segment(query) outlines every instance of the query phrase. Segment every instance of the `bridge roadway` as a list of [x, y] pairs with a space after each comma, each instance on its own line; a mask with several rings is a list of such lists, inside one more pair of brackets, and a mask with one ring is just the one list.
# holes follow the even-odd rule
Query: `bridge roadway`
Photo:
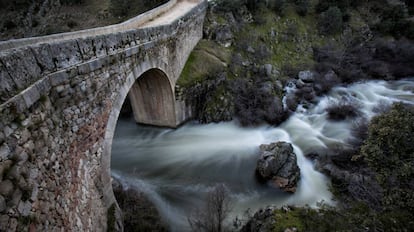
[[158, 16], [154, 19], [153, 20], [149, 20], [141, 25], [138, 26], [141, 27], [149, 27], [161, 25], [168, 24], [174, 21], [175, 19], [180, 17], [184, 15], [189, 10], [187, 9], [191, 9], [198, 4], [196, 1], [192, 0], [185, 0], [181, 1], [178, 1], [171, 9], [164, 13]]
[[172, 0], [152, 10], [119, 24], [103, 27], [40, 37], [24, 38], [0, 42], [0, 231], [105, 231], [114, 225], [116, 231], [122, 231], [121, 213], [113, 193], [111, 181], [111, 155], [112, 141], [118, 117], [126, 98], [130, 98], [135, 120], [140, 123], [162, 126], [175, 127], [191, 117], [192, 109], [181, 99], [175, 96], [175, 86], [182, 70], [191, 52], [202, 37], [204, 19], [208, 4], [206, 0]]

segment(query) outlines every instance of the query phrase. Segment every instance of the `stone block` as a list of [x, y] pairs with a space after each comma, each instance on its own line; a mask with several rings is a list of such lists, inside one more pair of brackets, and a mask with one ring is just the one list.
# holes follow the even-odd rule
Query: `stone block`
[[38, 63], [38, 64], [41, 69], [43, 73], [50, 73], [56, 71], [56, 67], [54, 62], [53, 61], [49, 44], [43, 44], [31, 47], [31, 50], [35, 57]]
[[69, 83], [69, 76], [66, 70], [62, 70], [54, 73], [49, 76], [51, 86], [54, 87], [60, 85]]
[[22, 90], [26, 88], [38, 80], [41, 76], [41, 69], [38, 65], [36, 60], [32, 52], [28, 47], [23, 49], [14, 50], [11, 52], [2, 54], [0, 58], [1, 61], [6, 68], [8, 73], [13, 80], [17, 87], [17, 91]]
[[13, 183], [9, 180], [5, 180], [1, 182], [0, 183], [0, 194], [5, 197], [6, 197], [6, 198], [11, 196], [12, 195], [14, 191], [14, 187]]
[[18, 212], [23, 216], [28, 216], [30, 213], [32, 206], [32, 204], [28, 201], [20, 201], [19, 205], [18, 206]]
[[103, 64], [104, 63], [100, 60], [102, 59], [96, 59], [94, 60], [93, 60], [89, 62], [88, 61], [89, 68], [91, 72], [95, 71], [101, 68], [102, 68]]
[[4, 160], [9, 158], [11, 152], [10, 149], [7, 144], [6, 145], [5, 143], [1, 145], [0, 148], [0, 159]]
[[111, 54], [115, 54], [120, 47], [122, 47], [122, 41], [121, 36], [118, 32], [118, 34], [113, 34], [107, 35], [105, 39], [106, 39], [105, 46], [106, 44], [106, 50], [108, 55]]
[[124, 51], [125, 55], [125, 57], [130, 57], [134, 55], [139, 53], [140, 50], [138, 46], [134, 46], [134, 47], [129, 48]]
[[90, 68], [88, 64], [89, 63], [83, 63], [77, 66], [78, 70], [78, 74], [80, 75], [84, 75], [90, 73]]
[[68, 40], [68, 41], [57, 43], [53, 43], [50, 45], [51, 53], [53, 58], [52, 58], [58, 70], [59, 69], [67, 68], [69, 67], [79, 63], [83, 61], [82, 56], [82, 55], [77, 44], [76, 40]]
[[96, 55], [94, 49], [94, 40], [91, 38], [80, 38], [75, 40], [77, 41], [81, 53], [82, 55], [83, 61], [87, 61], [95, 57], [96, 57]]
[[51, 90], [51, 86], [50, 79], [48, 76], [47, 78], [45, 78], [40, 81], [39, 81], [35, 84], [38, 91], [41, 96], [45, 96], [48, 95], [49, 91]]
[[95, 54], [96, 57], [103, 57], [107, 55], [106, 48], [106, 43], [105, 36], [101, 35], [102, 36], [98, 36], [93, 39], [93, 42]]
[[1, 104], [6, 101], [14, 95], [17, 90], [17, 87], [10, 75], [9, 75], [7, 70], [5, 66], [0, 62], [0, 104]]
[[40, 94], [38, 88], [35, 86], [33, 86], [25, 90], [21, 93], [25, 102], [27, 108], [30, 108], [33, 104], [34, 103], [38, 101], [40, 97]]

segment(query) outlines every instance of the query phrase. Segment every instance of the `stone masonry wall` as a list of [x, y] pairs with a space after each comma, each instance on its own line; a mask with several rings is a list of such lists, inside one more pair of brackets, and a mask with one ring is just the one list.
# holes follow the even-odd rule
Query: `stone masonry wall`
[[0, 55], [0, 105], [0, 231], [105, 231], [107, 227], [107, 209], [114, 203], [114, 199], [110, 179], [110, 149], [114, 130], [121, 105], [134, 81], [144, 72], [153, 68], [161, 70], [168, 76], [173, 87], [191, 50], [201, 37], [203, 21], [207, 2], [203, 2], [183, 17], [170, 25], [87, 38], [76, 39], [54, 44], [46, 44], [9, 51]]

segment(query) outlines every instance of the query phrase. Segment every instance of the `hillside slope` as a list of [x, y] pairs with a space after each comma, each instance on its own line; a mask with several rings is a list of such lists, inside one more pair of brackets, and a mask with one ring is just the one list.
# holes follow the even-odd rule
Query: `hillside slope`
[[78, 30], [108, 25], [118, 23], [155, 7], [167, 1], [165, 0], [158, 0], [154, 1], [146, 0], [140, 0], [136, 1], [132, 0], [60, 0], [56, 1], [44, 0], [16, 0], [12, 1], [4, 0], [0, 0], [0, 40], [6, 40], [14, 38], [20, 38], [51, 34]]

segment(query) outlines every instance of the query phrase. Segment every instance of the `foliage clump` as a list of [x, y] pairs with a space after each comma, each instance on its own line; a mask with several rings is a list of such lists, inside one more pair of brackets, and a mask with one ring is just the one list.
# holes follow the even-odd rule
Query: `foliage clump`
[[343, 26], [343, 21], [342, 17], [343, 17], [342, 11], [338, 7], [334, 6], [330, 7], [325, 11], [320, 14], [318, 24], [319, 28], [319, 32], [322, 34], [329, 35], [337, 33], [341, 31]]
[[400, 103], [393, 106], [390, 111], [373, 119], [369, 127], [368, 133], [368, 137], [361, 149], [361, 153], [367, 162], [370, 168], [374, 170], [377, 174], [377, 178], [382, 186], [386, 191], [383, 203], [386, 208], [397, 208], [404, 209], [408, 211], [414, 212], [414, 138], [412, 134], [414, 130], [414, 108], [406, 106]]

